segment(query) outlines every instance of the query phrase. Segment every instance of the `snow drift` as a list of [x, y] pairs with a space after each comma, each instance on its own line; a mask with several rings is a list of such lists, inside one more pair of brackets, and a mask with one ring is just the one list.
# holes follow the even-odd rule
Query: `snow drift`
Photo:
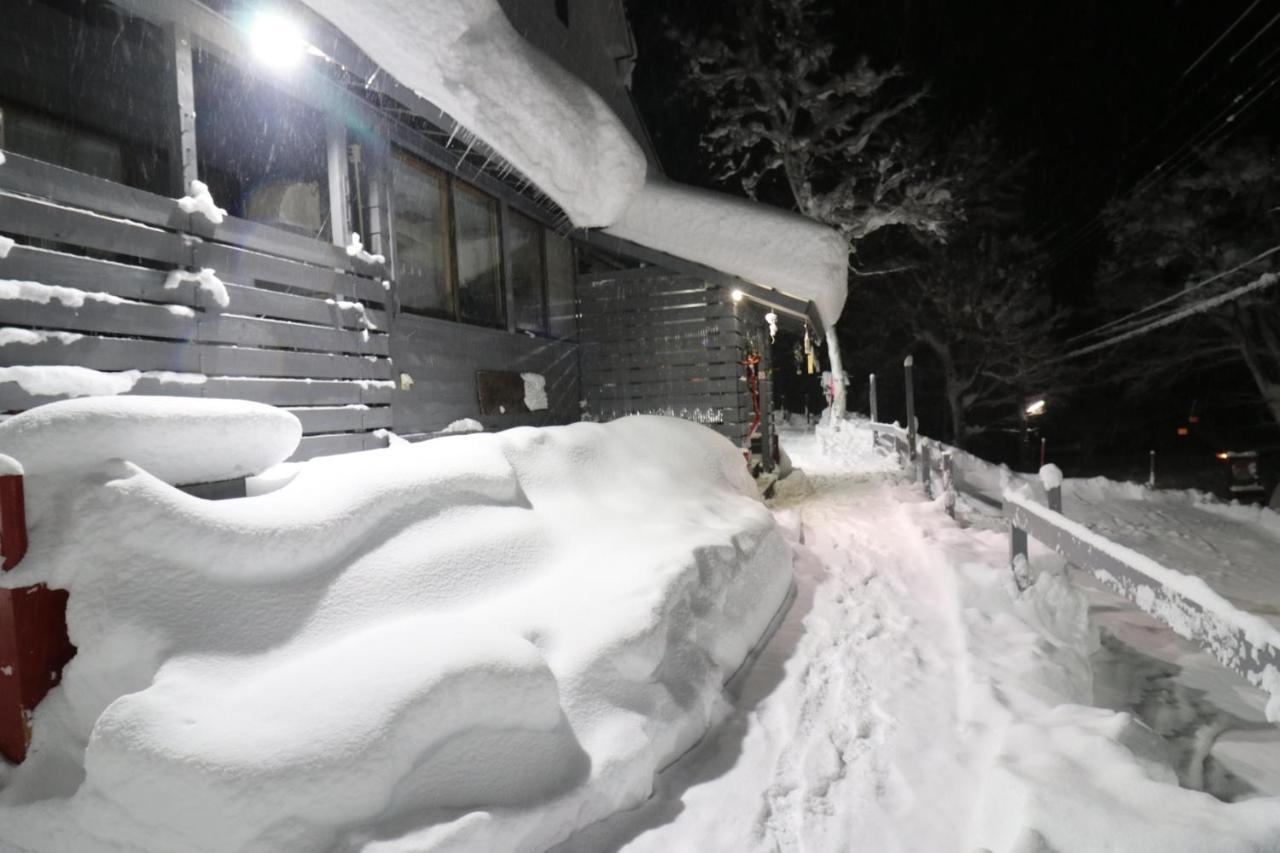
[[613, 222], [642, 185], [647, 167], [644, 152], [599, 95], [522, 38], [512, 26], [496, 0], [373, 0], [357, 4], [342, 0], [305, 0], [400, 82], [425, 96], [489, 145], [552, 198], [578, 227], [599, 227]]
[[746, 280], [816, 304], [824, 323], [831, 326], [839, 319], [847, 297], [848, 245], [839, 233], [799, 214], [720, 193], [686, 186], [659, 178], [651, 178], [618, 221], [606, 230], [611, 234], [739, 277]]
[[112, 851], [536, 850], [649, 795], [655, 772], [698, 740], [722, 705], [720, 686], [763, 634], [789, 589], [791, 554], [730, 443], [705, 428], [672, 418], [634, 417], [615, 422], [453, 437], [411, 446], [312, 460], [283, 487], [257, 497], [210, 503], [179, 492], [132, 463], [113, 461], [88, 470], [27, 477], [31, 548], [6, 585], [48, 584], [71, 590], [67, 624], [79, 653], [35, 716], [32, 753], [0, 792], [0, 844], [45, 853]]
[[19, 460], [30, 475], [64, 471], [84, 471], [112, 459], [128, 459], [164, 482], [175, 484], [211, 482], [257, 474], [287, 459], [297, 449], [302, 433], [300, 421], [290, 412], [263, 404], [245, 401], [154, 396], [92, 397], [54, 402], [23, 412], [0, 423], [0, 451]]

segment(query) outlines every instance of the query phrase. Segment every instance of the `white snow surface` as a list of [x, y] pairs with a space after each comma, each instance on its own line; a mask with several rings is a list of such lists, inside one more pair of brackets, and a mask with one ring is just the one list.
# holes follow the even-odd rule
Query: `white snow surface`
[[1064, 476], [1062, 471], [1056, 464], [1050, 463], [1041, 467], [1038, 474], [1041, 483], [1044, 489], [1049, 490], [1062, 487]]
[[189, 215], [198, 213], [203, 216], [211, 223], [215, 225], [222, 224], [227, 215], [227, 211], [219, 207], [214, 201], [208, 187], [203, 181], [194, 180], [190, 183], [188, 195], [177, 200], [178, 205], [183, 212]]
[[646, 799], [656, 771], [693, 745], [723, 709], [721, 686], [760, 638], [790, 589], [792, 556], [732, 444], [706, 428], [675, 419], [633, 416], [616, 422], [450, 437], [405, 447], [314, 459], [284, 485], [258, 497], [212, 502], [182, 494], [129, 463], [110, 462], [75, 479], [32, 478], [27, 491], [31, 545], [25, 560], [0, 582], [11, 587], [41, 582], [69, 590], [68, 631], [79, 652], [34, 716], [32, 753], [0, 792], [0, 848], [42, 853], [370, 851], [542, 851], [587, 824]]
[[345, 251], [348, 256], [356, 258], [366, 263], [375, 264], [381, 264], [385, 263], [385, 257], [381, 254], [371, 254], [364, 249], [364, 244], [360, 234], [356, 232], [352, 232], [348, 243], [345, 248]]
[[[797, 550], [797, 600], [751, 669], [730, 685], [731, 713], [711, 736], [659, 778], [654, 797], [638, 809], [581, 832], [555, 853], [718, 851], [741, 853], [885, 851], [892, 853], [1250, 853], [1275, 850], [1280, 831], [1280, 790], [1254, 791], [1227, 803], [1178, 780], [1185, 770], [1169, 742], [1129, 712], [1093, 707], [1096, 637], [1085, 595], [1059, 570], [1042, 571], [1027, 591], [1017, 590], [1008, 571], [1008, 533], [959, 525], [871, 447], [869, 431], [846, 424], [814, 435], [783, 431], [782, 442], [806, 475], [795, 487], [782, 480], [774, 514]], [[1258, 723], [1249, 721], [1239, 734], [1257, 737]], [[1246, 697], [1256, 720], [1262, 699]]]
[[530, 412], [548, 410], [548, 400], [546, 388], [546, 377], [542, 374], [524, 371], [521, 375], [524, 385], [524, 403]]
[[206, 375], [163, 371], [145, 371], [131, 370], [106, 372], [75, 365], [0, 366], [0, 383], [13, 382], [31, 396], [67, 397], [110, 396], [130, 393], [143, 379], [161, 384], [203, 384], [208, 381]]
[[456, 434], [478, 432], [483, 432], [485, 427], [477, 420], [469, 418], [464, 418], [452, 422], [439, 432], [442, 434]]
[[195, 272], [178, 269], [171, 271], [166, 278], [164, 285], [164, 289], [176, 289], [184, 282], [196, 282], [199, 289], [207, 293], [218, 306], [225, 309], [230, 306], [230, 298], [226, 286], [217, 275], [216, 271], [211, 268], [203, 268]]
[[127, 460], [166, 483], [183, 484], [220, 481], [257, 474], [287, 459], [296, 449], [301, 437], [301, 424], [291, 412], [249, 401], [157, 396], [122, 397], [92, 397], [54, 402], [30, 409], [0, 423], [0, 452], [20, 460], [29, 475], [88, 474], [110, 460]]
[[359, 4], [341, 0], [305, 0], [400, 82], [424, 96], [489, 145], [556, 202], [577, 227], [599, 227], [613, 223], [641, 187], [648, 166], [642, 149], [598, 94], [518, 35], [496, 0], [368, 0]]
[[12, 457], [4, 454], [0, 454], [0, 476], [9, 476], [16, 475], [20, 476], [25, 472], [20, 462]]
[[652, 175], [619, 219], [606, 229], [611, 234], [739, 277], [754, 283], [815, 304], [825, 324], [832, 325], [839, 319], [847, 297], [848, 245], [839, 233], [799, 214], [712, 191], [682, 185]]

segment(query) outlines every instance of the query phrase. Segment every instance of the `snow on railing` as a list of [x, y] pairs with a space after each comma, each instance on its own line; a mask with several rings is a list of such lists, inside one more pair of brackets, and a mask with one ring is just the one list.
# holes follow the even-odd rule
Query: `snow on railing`
[[1280, 630], [1258, 616], [1241, 610], [1208, 586], [1202, 579], [1171, 569], [1142, 554], [1102, 536], [1053, 509], [1041, 505], [1021, 491], [1005, 491], [1003, 512], [1011, 527], [1011, 559], [1016, 573], [1026, 564], [1028, 535], [1051, 548], [1073, 565], [1099, 579], [1186, 639], [1193, 640], [1224, 665], [1271, 694], [1266, 708], [1268, 721], [1280, 723]]
[[913, 471], [930, 497], [935, 497], [937, 479], [949, 514], [954, 517], [954, 500], [957, 492], [1000, 507], [1010, 526], [1011, 568], [1020, 587], [1027, 586], [1028, 537], [1036, 539], [1065, 558], [1068, 563], [1094, 576], [1183, 637], [1197, 643], [1223, 665], [1271, 695], [1266, 710], [1268, 720], [1280, 724], [1280, 630], [1259, 616], [1241, 610], [1207, 585], [1202, 579], [1165, 566], [1149, 557], [1106, 538], [1061, 514], [1062, 473], [1054, 466], [1046, 466], [1039, 472], [1051, 506], [1040, 505], [1026, 491], [1006, 489], [997, 504], [991, 496], [955, 477], [950, 447], [922, 438], [918, 458], [911, 459], [908, 433], [901, 426], [874, 422], [868, 425], [876, 445], [896, 453], [902, 466]]

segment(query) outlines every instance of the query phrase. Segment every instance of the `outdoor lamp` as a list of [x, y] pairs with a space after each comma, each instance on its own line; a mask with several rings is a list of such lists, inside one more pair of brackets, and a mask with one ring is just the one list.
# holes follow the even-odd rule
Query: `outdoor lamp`
[[256, 60], [275, 71], [288, 71], [300, 65], [309, 50], [301, 29], [296, 22], [275, 12], [265, 11], [259, 13], [252, 19], [249, 29], [250, 47]]

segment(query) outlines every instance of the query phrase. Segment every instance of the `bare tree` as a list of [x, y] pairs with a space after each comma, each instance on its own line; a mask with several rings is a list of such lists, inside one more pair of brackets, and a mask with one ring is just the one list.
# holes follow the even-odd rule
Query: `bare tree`
[[938, 167], [966, 212], [965, 220], [954, 224], [952, 238], [945, 244], [920, 245], [908, 269], [862, 289], [868, 302], [880, 306], [882, 326], [907, 339], [908, 345], [923, 346], [936, 358], [943, 382], [954, 443], [962, 447], [973, 431], [977, 417], [1000, 420], [1014, 412], [1025, 395], [1063, 385], [1067, 366], [1058, 361], [1057, 328], [1062, 316], [1053, 308], [1047, 287], [1036, 276], [1033, 262], [1038, 246], [1022, 234], [1023, 180], [1027, 158], [1010, 159], [989, 121], [981, 121], [946, 139]]
[[[922, 88], [910, 88], [900, 68], [877, 71], [864, 57], [848, 68], [838, 68], [835, 46], [824, 29], [829, 7], [816, 0], [741, 0], [735, 31], [722, 30], [705, 40], [684, 40], [691, 85], [709, 104], [709, 128], [701, 140], [722, 183], [737, 183], [750, 198], [776, 201], [840, 231], [855, 252], [857, 243], [884, 229], [898, 226], [939, 240], [957, 214], [947, 182], [932, 170], [906, 123], [926, 94]], [[827, 335], [837, 387], [836, 412], [844, 410], [844, 382], [833, 318], [828, 318]]]
[[[1107, 332], [1119, 334], [1176, 311], [1189, 311], [1188, 319], [1141, 337], [1142, 346], [1125, 346], [1121, 351], [1130, 377], [1146, 382], [1176, 379], [1188, 370], [1234, 365], [1246, 371], [1271, 419], [1280, 426], [1280, 287], [1260, 287], [1241, 297], [1213, 303], [1249, 282], [1269, 283], [1260, 277], [1280, 271], [1280, 232], [1280, 150], [1272, 143], [1256, 139], [1201, 151], [1190, 168], [1170, 181], [1150, 182], [1109, 205], [1104, 217], [1113, 247], [1102, 267], [1104, 285], [1099, 289], [1109, 315], [1120, 321]], [[1160, 308], [1122, 319], [1161, 299]]]

